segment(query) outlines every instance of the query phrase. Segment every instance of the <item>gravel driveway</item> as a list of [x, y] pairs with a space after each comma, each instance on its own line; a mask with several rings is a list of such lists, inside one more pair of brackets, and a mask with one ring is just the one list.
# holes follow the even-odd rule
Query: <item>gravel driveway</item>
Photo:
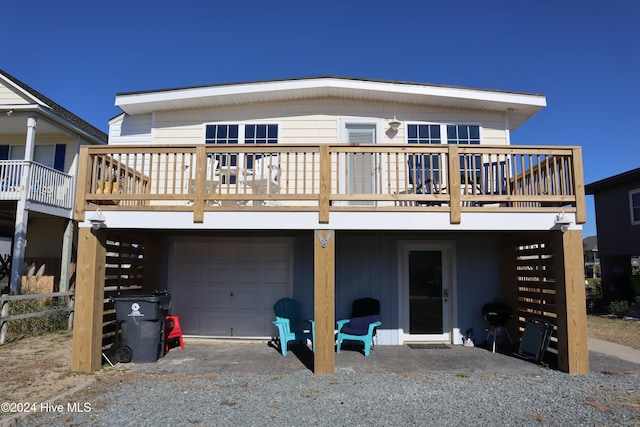
[[600, 353], [590, 352], [591, 374], [582, 376], [572, 376], [508, 356], [477, 348], [451, 347], [442, 349], [408, 350], [406, 346], [378, 347], [368, 359], [357, 351], [345, 351], [336, 356], [336, 375], [314, 376], [306, 365], [308, 354], [302, 349], [283, 358], [272, 348], [250, 344], [228, 347], [191, 342], [184, 351], [177, 349], [156, 363], [121, 365], [101, 371], [96, 382], [76, 394], [58, 399], [51, 411], [13, 420], [17, 426], [113, 425], [118, 426], [163, 426], [184, 425], [207, 426], [320, 425], [371, 425], [390, 426], [403, 425], [444, 426], [640, 426], [640, 365]]

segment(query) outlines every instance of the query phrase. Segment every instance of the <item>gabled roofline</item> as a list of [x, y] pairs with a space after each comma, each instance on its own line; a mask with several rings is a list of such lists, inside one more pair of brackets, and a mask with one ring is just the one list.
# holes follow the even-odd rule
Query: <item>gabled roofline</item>
[[585, 193], [591, 195], [592, 195], [603, 190], [629, 182], [636, 181], [640, 181], [640, 168], [636, 168], [613, 176], [608, 177], [598, 181], [585, 185]]
[[446, 108], [463, 108], [503, 112], [509, 114], [511, 129], [515, 128], [546, 106], [546, 98], [541, 94], [419, 83], [402, 81], [380, 80], [331, 76], [320, 76], [289, 79], [268, 80], [187, 87], [149, 91], [123, 92], [116, 95], [115, 105], [129, 115], [148, 114], [158, 111], [179, 110], [256, 103], [261, 103], [333, 97], [378, 102], [393, 102], [420, 105], [438, 106]]
[[73, 129], [76, 133], [83, 134], [91, 141], [98, 144], [107, 144], [108, 140], [108, 135], [74, 114], [32, 88], [1, 69], [0, 70], [0, 79], [34, 102], [37, 106], [33, 105], [19, 106], [12, 107], [12, 109], [38, 110], [46, 116], [58, 123], [63, 125], [68, 128]]
[[482, 89], [460, 86], [396, 80], [374, 79], [333, 75], [319, 75], [319, 76], [258, 80], [239, 82], [222, 83], [207, 85], [200, 85], [160, 89], [122, 92], [116, 93], [116, 96], [122, 96], [143, 94], [176, 91], [193, 89], [214, 88], [229, 86], [249, 85], [258, 84], [284, 82], [290, 82], [310, 80], [332, 79], [341, 80], [392, 84], [421, 86], [439, 88], [446, 88], [468, 90], [479, 90], [487, 92], [508, 93], [531, 96], [545, 97], [543, 94], [493, 89]]

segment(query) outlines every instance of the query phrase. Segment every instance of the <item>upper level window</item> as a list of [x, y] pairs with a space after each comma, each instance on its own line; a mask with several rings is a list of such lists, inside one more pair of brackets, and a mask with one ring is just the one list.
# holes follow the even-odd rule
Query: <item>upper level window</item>
[[447, 125], [447, 143], [452, 144], [480, 144], [479, 126], [475, 125]]
[[205, 139], [205, 143], [224, 144], [245, 144], [278, 143], [278, 124], [211, 124], [206, 126]]
[[[473, 144], [480, 144], [479, 126], [475, 125], [447, 125], [447, 142], [450, 144], [458, 144], [462, 145]], [[461, 184], [472, 184], [480, 181], [482, 169], [482, 155], [465, 154], [460, 156], [461, 180]]]
[[436, 144], [441, 144], [441, 132], [440, 125], [419, 124], [409, 124], [407, 129], [408, 133], [408, 142], [411, 143]]
[[630, 210], [631, 220], [631, 225], [640, 225], [640, 189], [630, 190], [629, 193]]
[[248, 124], [244, 125], [245, 129], [245, 143], [254, 143], [258, 144], [265, 143], [271, 143], [276, 144], [278, 141], [278, 125], [274, 124]]
[[[410, 124], [407, 126], [408, 138], [408, 143], [425, 144], [441, 144], [441, 126], [433, 124]], [[438, 154], [422, 155], [421, 159], [414, 159], [413, 156], [409, 156], [409, 165], [411, 176], [415, 173], [424, 173], [430, 175], [429, 169], [433, 174], [436, 188], [440, 183], [440, 172], [441, 168]]]
[[[212, 144], [278, 144], [278, 124], [211, 124], [206, 126], [205, 135], [205, 143]], [[253, 168], [254, 154], [247, 154], [239, 157], [237, 153], [227, 155], [215, 155], [221, 166], [238, 166], [238, 158], [245, 168], [249, 169]], [[256, 154], [255, 158], [261, 157]]]
[[[445, 134], [444, 143], [465, 145], [472, 144], [480, 144], [480, 126], [476, 125], [461, 125], [451, 124], [447, 125], [425, 124], [409, 124], [407, 127], [407, 137], [408, 143], [429, 144], [439, 144], [443, 143], [443, 139], [441, 135]], [[482, 169], [482, 160], [481, 155], [472, 155], [468, 154], [460, 156], [461, 180], [463, 184], [468, 183], [479, 182]], [[423, 163], [433, 170], [436, 178], [440, 176], [438, 172], [442, 167], [439, 161], [439, 156], [435, 154], [423, 156]]]

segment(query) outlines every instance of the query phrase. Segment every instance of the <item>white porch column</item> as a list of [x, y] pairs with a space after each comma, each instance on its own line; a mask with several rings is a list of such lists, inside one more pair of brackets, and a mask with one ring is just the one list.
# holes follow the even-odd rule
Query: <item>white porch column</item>
[[10, 295], [17, 295], [21, 293], [21, 275], [27, 241], [28, 212], [26, 206], [27, 191], [29, 191], [29, 184], [31, 165], [33, 157], [35, 138], [35, 131], [37, 124], [37, 118], [34, 116], [27, 118], [27, 130], [25, 152], [25, 156], [20, 185], [20, 196], [17, 203], [11, 268]]

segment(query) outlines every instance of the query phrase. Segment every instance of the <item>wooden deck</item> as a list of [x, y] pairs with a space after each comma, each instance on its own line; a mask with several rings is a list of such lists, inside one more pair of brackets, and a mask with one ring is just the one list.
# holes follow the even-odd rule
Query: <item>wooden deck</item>
[[447, 211], [452, 224], [459, 224], [462, 211], [486, 212], [574, 212], [578, 225], [586, 222], [582, 160], [580, 147], [453, 145], [282, 145], [226, 145], [202, 144], [197, 145], [146, 146], [85, 146], [81, 148], [76, 203], [75, 219], [83, 220], [85, 211], [99, 207], [103, 210], [146, 211], [191, 211], [195, 223], [203, 221], [205, 211], [255, 210], [260, 211], [313, 211], [318, 213], [320, 223], [327, 223], [332, 211]]

